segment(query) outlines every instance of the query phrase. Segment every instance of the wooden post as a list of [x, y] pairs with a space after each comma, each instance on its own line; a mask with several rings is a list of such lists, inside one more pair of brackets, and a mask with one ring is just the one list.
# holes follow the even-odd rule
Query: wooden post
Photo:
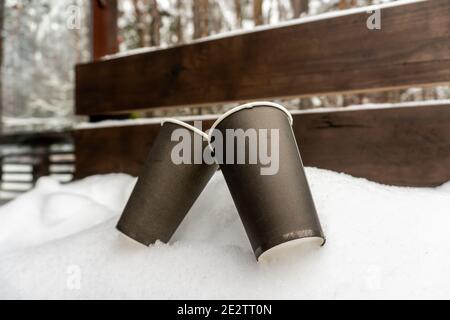
[[[118, 34], [118, 0], [91, 0], [92, 12], [92, 56], [93, 60], [98, 60], [105, 55], [117, 53], [119, 51]], [[90, 116], [90, 122], [100, 121], [115, 118], [114, 116], [104, 115], [100, 116]], [[124, 119], [129, 118], [129, 115], [120, 115], [119, 118]]]
[[118, 42], [118, 27], [117, 23], [118, 15], [118, 7], [117, 0], [91, 0], [92, 10], [92, 56], [95, 61], [105, 55], [117, 53], [119, 49]]

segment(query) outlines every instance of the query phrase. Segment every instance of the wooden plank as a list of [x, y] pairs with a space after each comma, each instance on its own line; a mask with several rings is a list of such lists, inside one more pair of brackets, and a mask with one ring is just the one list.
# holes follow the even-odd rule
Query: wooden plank
[[450, 180], [450, 106], [428, 106], [424, 107], [367, 110], [330, 113], [304, 114], [297, 118], [297, 123], [294, 127], [295, 134], [298, 138], [305, 165], [323, 168], [350, 174], [357, 177], [363, 177], [373, 181], [391, 185], [424, 187], [437, 186]]
[[118, 5], [117, 0], [91, 0], [92, 16], [92, 54], [94, 61], [106, 55], [117, 53], [119, 49], [118, 38]]
[[[22, 132], [10, 134], [4, 134], [0, 136], [0, 145], [4, 146], [11, 145], [22, 145], [36, 146], [56, 144], [70, 144], [72, 141], [71, 131], [45, 131], [41, 132]], [[7, 153], [0, 149], [1, 153]]]
[[[403, 186], [436, 186], [450, 180], [450, 105], [437, 105], [435, 106], [424, 106], [333, 112], [302, 113], [294, 115], [294, 129], [305, 165], [333, 170], [387, 184]], [[154, 124], [78, 130], [75, 131], [76, 153], [76, 174], [78, 179], [89, 175], [116, 172], [125, 172], [137, 176], [160, 126]], [[207, 128], [212, 124], [212, 120], [203, 123], [203, 128]]]
[[142, 164], [161, 125], [141, 125], [137, 126], [129, 126], [105, 128], [74, 130], [75, 146], [75, 175], [77, 179], [96, 174], [102, 174], [114, 172], [125, 172], [133, 175], [137, 175]]
[[95, 114], [123, 112], [161, 107], [181, 106], [282, 97], [352, 92], [425, 85], [450, 82], [450, 0], [434, 0], [384, 8], [381, 12], [381, 30], [368, 30], [366, 24], [369, 14], [365, 11], [333, 18], [301, 23], [217, 39], [166, 49], [80, 65], [76, 69], [76, 113], [81, 114]]

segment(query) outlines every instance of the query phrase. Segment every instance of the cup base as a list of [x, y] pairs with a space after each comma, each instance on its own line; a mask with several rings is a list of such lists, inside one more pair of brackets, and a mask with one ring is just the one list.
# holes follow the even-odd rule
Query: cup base
[[139, 243], [148, 247], [153, 243], [147, 239], [149, 238], [144, 235], [145, 234], [141, 234], [135, 230], [130, 230], [125, 226], [123, 226], [120, 222], [116, 225], [116, 229], [124, 235], [129, 239], [137, 243]]
[[269, 249], [261, 254], [258, 258], [258, 262], [263, 263], [268, 263], [268, 262], [280, 259], [284, 259], [287, 257], [292, 256], [293, 253], [311, 249], [316, 250], [316, 248], [324, 245], [325, 241], [322, 237], [308, 237], [296, 239], [282, 243]]

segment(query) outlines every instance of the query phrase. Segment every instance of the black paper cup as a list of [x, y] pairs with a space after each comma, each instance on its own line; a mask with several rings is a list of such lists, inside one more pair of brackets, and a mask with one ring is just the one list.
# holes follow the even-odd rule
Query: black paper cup
[[[118, 223], [117, 229], [131, 238], [145, 245], [150, 245], [157, 241], [168, 242], [194, 203], [218, 168], [217, 163], [209, 164], [205, 163], [202, 157], [195, 156], [196, 148], [203, 150], [208, 147], [208, 136], [200, 130], [183, 122], [172, 119], [163, 120], [161, 129], [153, 144], [148, 157], [145, 162], [138, 180]], [[178, 129], [184, 129], [183, 133], [191, 139], [189, 161], [179, 164], [173, 161], [172, 153], [181, 140], [172, 141], [172, 134]]]
[[[325, 239], [312, 197], [295, 137], [292, 128], [292, 116], [285, 108], [277, 104], [269, 102], [256, 102], [243, 105], [235, 108], [226, 113], [216, 121], [209, 132], [210, 140], [210, 148], [213, 149], [248, 236], [254, 252], [258, 260], [270, 260], [271, 256], [278, 256], [281, 251], [288, 247], [306, 242], [314, 242], [320, 246], [325, 243]], [[227, 136], [227, 131], [240, 129], [247, 132], [254, 130], [263, 133], [265, 128], [266, 135], [258, 136], [257, 140], [258, 150], [262, 146], [261, 141], [266, 140], [268, 155], [273, 146], [279, 155], [278, 160], [278, 169], [272, 164], [272, 170], [267, 170], [267, 159], [263, 159], [258, 151], [256, 164], [252, 159], [250, 148], [254, 148], [255, 140], [247, 139], [244, 147], [238, 149], [237, 137], [233, 136]], [[265, 175], [261, 175], [263, 167], [266, 167]], [[219, 140], [223, 140], [222, 146], [217, 144]], [[279, 138], [277, 144], [276, 133], [278, 131]], [[230, 147], [230, 139], [234, 142]], [[241, 154], [245, 149], [245, 156]]]

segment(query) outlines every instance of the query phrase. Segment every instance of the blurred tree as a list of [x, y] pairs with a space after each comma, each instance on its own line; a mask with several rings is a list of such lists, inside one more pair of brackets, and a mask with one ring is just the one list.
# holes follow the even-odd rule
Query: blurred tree
[[302, 13], [308, 13], [309, 9], [309, 0], [290, 0], [294, 18], [298, 18], [300, 17]]
[[254, 23], [257, 27], [257, 25], [261, 25], [264, 23], [263, 14], [263, 0], [253, 0], [253, 17]]
[[209, 35], [209, 0], [193, 0], [192, 3], [193, 21], [194, 27], [194, 31], [193, 38], [195, 39], [207, 36]]
[[74, 63], [88, 61], [90, 54], [90, 41], [88, 25], [89, 21], [90, 3], [84, 0], [42, 0], [38, 1], [22, 0], [6, 0], [4, 4], [4, 23], [3, 34], [6, 41], [2, 42], [4, 52], [3, 61], [2, 94], [4, 130], [8, 132], [12, 130], [29, 130], [37, 128], [55, 129], [69, 126], [74, 122], [73, 107]]
[[357, 5], [357, 1], [355, 0], [339, 0], [339, 9], [345, 9], [358, 6]]
[[180, 44], [184, 42], [184, 37], [182, 21], [182, 16], [184, 9], [183, 1], [181, 0], [176, 0], [175, 9], [176, 7], [176, 14], [174, 26], [176, 38], [176, 43]]
[[[4, 16], [5, 0], [0, 0], [0, 118], [2, 117], [3, 111], [3, 88], [2, 84], [3, 66], [3, 51], [4, 29]], [[2, 131], [3, 130], [2, 121], [0, 121], [0, 135]]]
[[234, 9], [236, 17], [236, 28], [242, 28], [243, 21], [242, 6], [242, 2], [239, 0], [234, 0]]
[[135, 13], [136, 24], [135, 26], [137, 31], [138, 39], [138, 46], [140, 47], [144, 47], [148, 45], [148, 43], [146, 40], [146, 30], [145, 17], [143, 12], [143, 8], [140, 7], [144, 5], [143, 0], [133, 0], [133, 2]]
[[150, 0], [150, 14], [151, 18], [150, 29], [150, 45], [153, 46], [159, 46], [161, 43], [160, 28], [161, 30], [161, 14], [159, 9], [157, 0]]

